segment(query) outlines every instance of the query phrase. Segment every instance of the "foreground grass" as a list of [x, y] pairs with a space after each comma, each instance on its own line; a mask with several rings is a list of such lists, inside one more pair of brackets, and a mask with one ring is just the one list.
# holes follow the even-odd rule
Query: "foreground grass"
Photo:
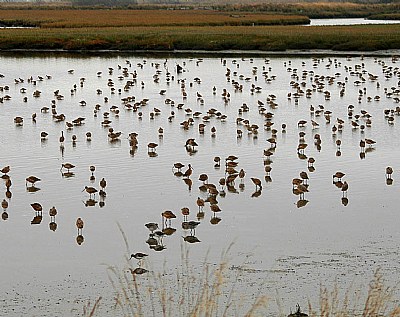
[[0, 50], [19, 49], [52, 49], [75, 50], [161, 50], [167, 51], [180, 50], [207, 50], [211, 51], [226, 50], [248, 50], [281, 51], [289, 49], [299, 49], [306, 50], [319, 49], [349, 51], [349, 50], [366, 51], [394, 49], [400, 49], [400, 25], [360, 25], [356, 26], [331, 26], [327, 27], [293, 26], [225, 26], [183, 27], [130, 27], [92, 28], [4, 29], [0, 34]]
[[[119, 316], [130, 317], [142, 316], [185, 317], [238, 316], [252, 317], [272, 315], [267, 306], [273, 300], [260, 292], [251, 298], [245, 285], [239, 285], [246, 269], [239, 269], [233, 279], [230, 276], [228, 261], [225, 254], [220, 263], [213, 267], [204, 262], [200, 273], [189, 265], [189, 258], [188, 253], [184, 251], [182, 259], [182, 266], [175, 271], [170, 269], [157, 273], [151, 270], [143, 275], [132, 274], [129, 270], [134, 268], [129, 264], [123, 268], [109, 267], [109, 275], [115, 294], [114, 313]], [[319, 307], [315, 307], [309, 302], [307, 308], [303, 307], [302, 312], [307, 313], [309, 317], [376, 317], [380, 316], [393, 317], [400, 317], [400, 306], [394, 303], [393, 296], [395, 289], [385, 285], [382, 274], [377, 270], [366, 292], [351, 288], [345, 291], [341, 290], [339, 285], [334, 286], [332, 290], [322, 287], [319, 299]], [[84, 307], [83, 316], [102, 316], [99, 308], [102, 299], [101, 297], [92, 305], [88, 304]], [[277, 301], [280, 312], [273, 314], [280, 317], [285, 317], [292, 309], [288, 307], [282, 308]], [[289, 317], [301, 317], [295, 313]], [[261, 282], [258, 289], [263, 290]]]

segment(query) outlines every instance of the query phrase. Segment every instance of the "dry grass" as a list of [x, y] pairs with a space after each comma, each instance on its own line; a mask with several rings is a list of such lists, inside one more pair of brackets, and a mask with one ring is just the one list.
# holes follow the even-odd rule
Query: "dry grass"
[[393, 301], [394, 300], [393, 295], [397, 287], [388, 287], [386, 286], [382, 275], [378, 269], [375, 273], [373, 278], [369, 285], [366, 298], [363, 302], [360, 290], [355, 290], [352, 288], [347, 289], [344, 294], [340, 294], [340, 288], [336, 284], [332, 292], [326, 288], [322, 288], [320, 292], [320, 306], [317, 311], [311, 307], [309, 303], [309, 317], [352, 317], [356, 316], [365, 317], [376, 317], [380, 316], [391, 317], [396, 317], [400, 316], [400, 306]]
[[[189, 253], [183, 244], [181, 252], [181, 265], [176, 269], [167, 268], [164, 262], [164, 270], [160, 273], [150, 269], [148, 273], [141, 275], [132, 274], [130, 269], [134, 269], [129, 260], [125, 257], [125, 265], [121, 268], [114, 266], [108, 268], [110, 280], [115, 292], [115, 315], [127, 317], [146, 316], [183, 317], [240, 316], [250, 317], [255, 316], [268, 316], [268, 297], [260, 293], [253, 296], [253, 301], [239, 291], [246, 292], [246, 285], [240, 285], [246, 271], [246, 265], [247, 257], [242, 265], [236, 271], [229, 270], [229, 255], [231, 244], [223, 254], [219, 263], [213, 266], [207, 264], [207, 259], [202, 263], [200, 273], [198, 267], [190, 264]], [[319, 301], [319, 307], [314, 308], [309, 301], [308, 308], [309, 317], [400, 317], [400, 305], [394, 301], [394, 296], [397, 286], [391, 287], [386, 286], [382, 274], [378, 268], [367, 290], [351, 287], [343, 292], [338, 284], [334, 286], [332, 292], [325, 287], [321, 287]], [[85, 305], [83, 316], [96, 317], [101, 297], [92, 305]], [[282, 308], [278, 299], [277, 302], [280, 312], [276, 316], [283, 317], [287, 316], [288, 307]], [[126, 236], [120, 227], [125, 243], [127, 255], [131, 253]], [[258, 289], [263, 290], [263, 283], [259, 283]]]
[[227, 11], [197, 10], [66, 10], [54, 10], [0, 10], [0, 20], [7, 23], [14, 22], [25, 24], [34, 24], [38, 25], [42, 28], [58, 28], [121, 27], [144, 26], [164, 26], [173, 25], [177, 26], [202, 25], [250, 25], [254, 24], [259, 25], [290, 24], [309, 23], [308, 17], [297, 15], [285, 15], [262, 13], [254, 13], [248, 12], [239, 14]]
[[[255, 300], [250, 303], [241, 299], [244, 294], [240, 294], [236, 288], [242, 271], [238, 270], [233, 281], [227, 282], [229, 247], [222, 257], [220, 263], [213, 268], [204, 261], [200, 272], [190, 264], [188, 251], [183, 244], [181, 255], [181, 266], [175, 270], [164, 267], [163, 273], [156, 273], [154, 269], [143, 275], [136, 275], [131, 273], [130, 269], [135, 269], [126, 258], [126, 264], [123, 268], [109, 267], [109, 277], [115, 292], [115, 311], [125, 317], [142, 316], [187, 316], [196, 317], [201, 316], [206, 317], [217, 316], [265, 316], [267, 304], [267, 296], [257, 296]], [[129, 246], [123, 232], [121, 231], [124, 238], [128, 254], [129, 254]]]

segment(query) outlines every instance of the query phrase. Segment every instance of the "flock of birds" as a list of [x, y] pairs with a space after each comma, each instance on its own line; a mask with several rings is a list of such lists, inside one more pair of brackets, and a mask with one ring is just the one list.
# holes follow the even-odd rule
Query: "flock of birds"
[[[333, 98], [333, 89], [327, 89], [334, 84], [338, 95], [345, 96], [349, 89], [355, 89], [357, 97], [354, 103], [346, 106], [347, 117], [341, 117], [323, 104], [309, 106], [309, 113], [297, 121], [297, 126], [291, 126], [286, 122], [276, 122], [274, 118], [279, 109], [278, 97], [271, 93], [252, 104], [245, 102], [237, 108], [237, 116], [233, 117], [223, 111], [231, 106], [236, 96], [248, 94], [253, 99], [265, 95], [268, 88], [281, 74], [274, 74], [269, 59], [264, 59], [262, 66], [250, 66], [248, 75], [241, 74], [240, 64], [252, 65], [253, 59], [220, 59], [221, 65], [225, 73], [225, 87], [213, 85], [211, 95], [221, 97], [221, 107], [212, 107], [206, 110], [207, 99], [201, 91], [203, 79], [195, 77], [188, 81], [190, 73], [187, 69], [189, 61], [183, 61], [171, 68], [169, 61], [151, 62], [143, 60], [134, 64], [128, 60], [122, 65], [97, 72], [96, 77], [108, 76], [105, 89], [97, 88], [96, 95], [103, 96], [103, 103], [94, 105], [91, 111], [93, 118], [101, 117], [100, 127], [106, 129], [108, 142], [120, 142], [127, 137], [130, 155], [136, 155], [141, 137], [138, 132], [118, 131], [113, 127], [113, 121], [127, 113], [134, 113], [138, 120], [154, 120], [163, 116], [166, 124], [174, 124], [178, 117], [185, 119], [177, 123], [182, 130], [191, 135], [182, 146], [190, 157], [196, 154], [200, 145], [196, 138], [209, 134], [213, 140], [218, 136], [217, 121], [221, 124], [229, 122], [235, 124], [234, 139], [240, 140], [245, 136], [257, 139], [263, 129], [267, 135], [263, 152], [264, 176], [249, 175], [244, 168], [239, 168], [239, 158], [234, 155], [210, 158], [215, 170], [223, 172], [214, 183], [210, 181], [213, 176], [203, 173], [197, 175], [200, 184], [197, 202], [196, 220], [188, 220], [191, 213], [187, 205], [180, 209], [181, 216], [170, 210], [163, 211], [161, 225], [157, 222], [149, 222], [145, 225], [150, 232], [146, 242], [153, 251], [165, 250], [164, 237], [171, 235], [177, 230], [171, 226], [173, 219], [180, 217], [184, 241], [188, 243], [201, 242], [196, 236], [196, 229], [204, 218], [206, 207], [212, 212], [211, 224], [217, 224], [222, 220], [219, 216], [221, 209], [218, 199], [226, 196], [227, 192], [234, 193], [244, 190], [245, 181], [248, 177], [254, 186], [252, 197], [260, 197], [264, 185], [272, 182], [273, 158], [279, 147], [278, 134], [285, 135], [289, 129], [298, 133], [297, 157], [306, 163], [298, 176], [292, 179], [292, 193], [299, 198], [296, 204], [299, 209], [308, 203], [306, 196], [310, 189], [310, 174], [315, 172], [316, 157], [308, 157], [307, 129], [312, 131], [312, 142], [318, 152], [322, 149], [323, 136], [317, 131], [323, 123], [329, 128], [336, 147], [336, 156], [341, 156], [342, 141], [340, 137], [345, 129], [360, 131], [360, 158], [365, 160], [366, 154], [375, 150], [376, 140], [364, 136], [373, 124], [373, 116], [365, 109], [368, 103], [379, 103], [384, 96], [393, 103], [393, 107], [383, 109], [383, 115], [388, 125], [393, 125], [400, 114], [400, 81], [394, 86], [381, 88], [385, 83], [400, 79], [399, 68], [377, 58], [373, 61], [380, 66], [381, 74], [368, 72], [361, 56], [359, 63], [353, 64], [351, 58], [346, 59], [349, 65], [343, 65], [345, 59], [329, 58], [310, 58], [312, 70], [306, 70], [306, 62], [302, 62], [303, 70], [292, 66], [291, 61], [283, 62], [284, 70], [290, 74], [291, 80], [288, 84], [287, 100], [297, 106], [302, 102], [308, 102], [317, 96], [327, 101]], [[76, 148], [80, 129], [90, 119], [80, 116], [73, 118], [59, 112], [56, 106], [66, 98], [66, 93], [72, 96], [76, 95], [78, 89], [85, 89], [87, 78], [82, 76], [67, 92], [62, 93], [59, 89], [55, 89], [49, 106], [40, 107], [41, 114], [51, 113], [54, 123], [63, 123], [64, 127], [57, 136], [62, 158], [64, 156], [66, 137], [70, 135], [72, 146]], [[42, 93], [37, 87], [44, 81], [52, 80], [52, 75], [15, 78], [13, 83], [0, 86], [0, 107], [4, 107], [16, 97], [9, 95], [10, 86], [20, 87], [23, 102], [29, 103], [26, 84], [35, 87], [31, 97], [40, 98]], [[131, 94], [132, 90], [158, 87], [162, 83], [168, 87], [159, 91], [164, 103], [162, 107], [150, 108], [151, 98], [138, 98]], [[82, 186], [89, 198], [84, 205], [93, 206], [97, 204], [96, 195], [100, 197], [99, 207], [104, 206], [107, 182], [102, 177], [98, 187]], [[193, 163], [174, 162], [172, 167], [174, 176], [182, 179], [191, 192], [193, 184]], [[2, 204], [3, 211], [2, 220], [8, 220], [7, 210], [12, 196], [11, 189], [10, 165], [2, 169], [6, 192]], [[333, 176], [333, 183], [341, 192], [341, 202], [345, 207], [348, 203], [349, 182], [343, 180], [346, 172], [336, 171]], [[138, 260], [138, 267], [131, 273], [140, 275], [148, 271], [141, 265], [147, 254], [138, 252], [132, 254], [129, 258]], [[30, 118], [15, 115], [13, 124], [22, 128], [27, 120], [41, 124], [35, 111]], [[43, 208], [40, 203], [34, 201], [31, 206], [35, 214], [31, 224], [41, 224]], [[40, 189], [35, 185], [42, 179], [33, 175], [26, 177], [27, 192], [34, 193]], [[75, 164], [64, 162], [60, 168], [63, 178], [74, 177]], [[80, 246], [84, 241], [83, 235], [84, 221], [82, 216], [76, 220], [77, 236], [76, 241]], [[160, 144], [156, 141], [146, 143], [148, 157], [157, 157]], [[56, 218], [57, 210], [54, 206], [48, 211], [51, 221], [49, 227], [53, 232], [57, 229]], [[333, 75], [324, 75], [317, 73], [320, 66], [329, 69], [341, 69], [345, 74], [337, 72]], [[384, 93], [370, 97], [365, 82], [373, 84]], [[392, 184], [393, 167], [388, 166], [385, 171], [387, 185]], [[56, 137], [43, 130], [39, 136], [42, 141]], [[169, 95], [169, 88], [174, 85], [179, 87], [179, 95]], [[97, 136], [88, 130], [84, 135], [87, 143]], [[152, 72], [151, 81], [142, 79], [144, 67], [147, 73]], [[160, 141], [164, 136], [164, 129], [161, 125], [156, 130]], [[95, 165], [90, 165], [90, 181], [94, 181]], [[120, 105], [111, 105], [112, 96], [118, 96]], [[81, 100], [78, 107], [89, 107], [89, 102]], [[257, 113], [250, 121], [248, 112]], [[399, 59], [393, 56], [391, 61], [394, 65]], [[203, 59], [193, 61], [200, 67]], [[75, 70], [71, 69], [65, 72], [73, 76]], [[190, 93], [198, 88], [193, 97]]]

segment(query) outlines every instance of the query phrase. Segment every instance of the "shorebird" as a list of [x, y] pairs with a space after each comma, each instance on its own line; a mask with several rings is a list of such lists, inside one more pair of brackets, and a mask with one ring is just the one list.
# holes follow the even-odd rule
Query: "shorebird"
[[64, 131], [61, 131], [61, 135], [59, 139], [59, 141], [61, 144], [62, 145], [64, 143], [65, 139], [63, 132]]
[[183, 207], [182, 209], [181, 207], [181, 212], [183, 216], [184, 220], [187, 220], [187, 218], [190, 213], [190, 211], [188, 207]]
[[41, 180], [40, 178], [34, 176], [30, 176], [26, 178], [26, 187], [28, 183], [31, 183], [33, 187], [35, 184], [35, 183]]
[[349, 186], [347, 182], [345, 180], [341, 188], [341, 190], [343, 194], [343, 197], [346, 197], [347, 195], [348, 188]]
[[134, 258], [140, 261], [141, 260], [148, 256], [149, 255], [144, 253], [138, 252], [137, 253], [131, 254], [130, 258], [129, 259], [130, 261], [133, 257]]
[[169, 224], [171, 224], [171, 219], [176, 218], [176, 215], [171, 211], [167, 210], [167, 211], [162, 212], [162, 217], [165, 218], [165, 222], [166, 224], [169, 219]]
[[4, 211], [8, 208], [8, 203], [4, 198], [1, 204], [2, 207]]
[[260, 179], [256, 178], [253, 178], [253, 176], [251, 179], [254, 184], [256, 185], [256, 192], [258, 188], [260, 191], [262, 188], [262, 184]]
[[333, 180], [334, 182], [335, 178], [337, 178], [339, 182], [345, 175], [345, 173], [339, 171], [337, 172], [333, 175]]
[[49, 214], [51, 218], [51, 221], [55, 221], [55, 217], [57, 214], [57, 209], [53, 206], [51, 209], [50, 207]]
[[74, 168], [76, 166], [70, 163], [63, 163], [61, 169], [63, 168], [67, 169], [68, 174], [69, 172], [69, 170]]
[[107, 183], [104, 177], [103, 177], [100, 182], [100, 186], [102, 190], [104, 190], [107, 184]]
[[78, 235], [82, 235], [82, 231], [84, 226], [84, 222], [79, 216], [76, 221], [76, 226], [78, 230]]
[[188, 164], [188, 169], [184, 172], [183, 177], [189, 178], [191, 176], [193, 169], [191, 165], [192, 164]]
[[185, 165], [179, 162], [177, 162], [173, 164], [173, 167], [177, 169], [178, 172], [180, 172], [180, 171]]
[[156, 148], [158, 145], [158, 144], [150, 142], [149, 144], [148, 142], [147, 149], [148, 147], [148, 152], [154, 152]]
[[202, 210], [205, 204], [205, 201], [199, 197], [198, 196], [196, 203], [199, 208], [199, 211]]
[[208, 180], [208, 175], [206, 174], [200, 174], [199, 176], [199, 180], [203, 182], [204, 185]]
[[158, 229], [158, 225], [157, 223], [149, 222], [151, 223], [147, 223], [145, 224], [146, 228], [148, 228], [152, 233], [156, 230]]
[[392, 179], [393, 169], [393, 168], [389, 166], [387, 167], [386, 168], [386, 178], [388, 179]]
[[38, 212], [42, 212], [43, 209], [41, 204], [39, 203], [32, 203], [31, 206], [34, 210], [34, 211]]
[[9, 173], [10, 169], [10, 166], [6, 166], [0, 170], [3, 174], [5, 174]]
[[86, 187], [82, 190], [83, 191], [81, 192], [86, 191], [89, 195], [90, 198], [92, 194], [95, 195], [95, 194], [98, 190], [97, 189], [93, 187], [85, 186]]

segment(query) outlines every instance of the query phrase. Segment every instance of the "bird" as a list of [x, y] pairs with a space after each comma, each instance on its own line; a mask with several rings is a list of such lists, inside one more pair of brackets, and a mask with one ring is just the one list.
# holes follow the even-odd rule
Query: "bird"
[[137, 253], [131, 254], [131, 255], [129, 259], [129, 260], [133, 258], [134, 258], [140, 261], [141, 260], [148, 256], [149, 255], [144, 253], [138, 252]]
[[188, 164], [188, 169], [184, 172], [183, 176], [187, 178], [189, 178], [191, 176], [193, 169], [191, 165], [192, 164]]
[[196, 203], [199, 208], [199, 211], [202, 210], [205, 204], [205, 201], [199, 197], [198, 196]]
[[57, 210], [54, 206], [49, 210], [49, 214], [52, 220], [54, 220], [56, 215], [57, 215]]
[[391, 179], [392, 177], [393, 172], [393, 168], [389, 166], [387, 167], [386, 168], [386, 175], [387, 179]]
[[260, 190], [262, 188], [262, 184], [260, 179], [256, 178], [254, 178], [252, 177], [251, 179], [254, 184], [256, 185], [256, 191], [259, 187]]
[[33, 187], [35, 184], [35, 183], [41, 180], [40, 178], [34, 176], [30, 176], [26, 178], [26, 185], [27, 187], [27, 183], [31, 183]]
[[65, 139], [63, 132], [64, 131], [61, 131], [61, 135], [59, 139], [59, 141], [62, 145], [64, 143]]
[[171, 211], [167, 210], [163, 212], [162, 213], [162, 217], [165, 218], [165, 222], [167, 222], [169, 220], [170, 223], [171, 221], [171, 219], [176, 218], [176, 215]]
[[173, 164], [173, 167], [177, 169], [179, 173], [180, 171], [185, 165], [179, 162], [177, 162]]
[[8, 207], [8, 203], [4, 198], [1, 204], [1, 205], [4, 210], [5, 211]]
[[104, 177], [103, 177], [100, 182], [100, 186], [102, 189], [103, 190], [104, 190], [107, 184], [107, 183]]
[[76, 166], [70, 163], [63, 163], [61, 168], [63, 168], [67, 169], [67, 172], [69, 172], [69, 170], [74, 168]]
[[32, 203], [31, 206], [34, 210], [34, 211], [38, 212], [42, 212], [43, 209], [41, 204], [39, 203]]
[[10, 166], [6, 166], [0, 170], [2, 173], [6, 175], [8, 172], [9, 174], [10, 168]]
[[349, 186], [347, 182], [348, 181], [344, 181], [343, 186], [342, 184], [341, 190], [343, 194], [343, 198], [344, 197], [348, 194], [347, 193]]
[[78, 235], [83, 233], [82, 232], [84, 226], [84, 222], [79, 216], [76, 221], [76, 226], [78, 230]]
[[147, 147], [149, 152], [153, 151], [154, 152], [155, 150], [158, 145], [158, 144], [151, 142], [149, 143], [148, 143]]
[[189, 217], [190, 211], [188, 207], [183, 207], [182, 209], [181, 207], [181, 212], [183, 216], [184, 220], [187, 220], [188, 215]]
[[92, 164], [89, 168], [89, 169], [92, 174], [92, 177], [94, 173], [96, 169], [97, 168], [93, 165]]
[[345, 176], [345, 173], [339, 171], [337, 172], [333, 175], [333, 181], [336, 177], [339, 181], [340, 180]]
[[158, 225], [157, 223], [149, 222], [151, 223], [147, 223], [145, 224], [146, 228], [148, 228], [152, 233], [156, 230], [158, 229]]
[[94, 196], [95, 194], [98, 190], [97, 189], [93, 187], [85, 186], [85, 187], [82, 191], [82, 192], [85, 191], [90, 194], [89, 195], [91, 198], [92, 193]]

